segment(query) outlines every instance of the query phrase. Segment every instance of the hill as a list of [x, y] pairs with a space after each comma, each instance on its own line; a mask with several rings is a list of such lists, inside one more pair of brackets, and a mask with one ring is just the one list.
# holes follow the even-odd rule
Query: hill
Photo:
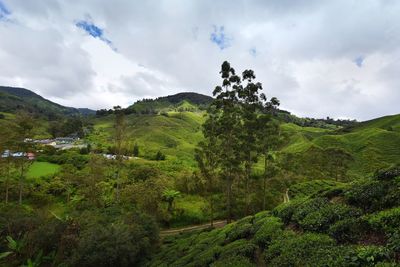
[[[342, 129], [326, 131], [315, 129], [313, 133], [303, 131], [310, 128], [300, 127], [288, 124], [283, 128], [291, 132], [288, 144], [281, 151], [286, 154], [287, 164], [288, 168], [293, 170], [295, 167], [297, 172], [321, 178], [326, 177], [329, 166], [323, 159], [329, 160], [329, 148], [332, 153], [332, 148], [341, 150], [344, 154], [348, 153], [351, 157], [348, 163], [348, 174], [352, 179], [372, 174], [377, 169], [387, 167], [400, 162], [400, 115], [392, 115], [364, 122]], [[316, 166], [317, 164], [321, 166], [326, 165], [325, 169]]]
[[174, 111], [194, 111], [198, 110], [205, 109], [207, 106], [213, 99], [212, 97], [196, 93], [190, 92], [186, 92], [153, 99], [144, 99], [136, 102], [127, 109], [134, 110], [134, 113], [145, 114], [152, 114], [161, 112]]
[[46, 99], [39, 95], [27, 89], [22, 88], [12, 87], [0, 86], [0, 112], [14, 113], [17, 111], [23, 110], [40, 115], [43, 115], [49, 117], [53, 117], [56, 115], [65, 115], [90, 114], [94, 114], [94, 111], [87, 109], [78, 109], [70, 107], [66, 107], [58, 104]]
[[[395, 168], [371, 178], [347, 185], [318, 182], [315, 187], [309, 183], [305, 184], [303, 188], [320, 188], [316, 190], [306, 191], [286, 203], [282, 204], [271, 211], [264, 211], [253, 216], [246, 217], [219, 229], [211, 229], [190, 233], [185, 233], [165, 238], [159, 251], [149, 264], [151, 266], [246, 266], [398, 266], [400, 253], [398, 226], [400, 222], [400, 192], [398, 187], [400, 180], [399, 169]], [[295, 191], [299, 191], [302, 185], [297, 185]], [[387, 199], [388, 194], [393, 197]]]

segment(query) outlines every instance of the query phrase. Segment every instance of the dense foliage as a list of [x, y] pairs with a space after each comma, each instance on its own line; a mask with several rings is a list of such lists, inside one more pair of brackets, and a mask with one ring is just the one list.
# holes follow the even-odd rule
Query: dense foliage
[[[347, 186], [327, 184], [325, 190], [299, 195], [292, 200], [275, 208], [272, 212], [263, 212], [239, 220], [220, 229], [212, 229], [172, 236], [165, 238], [161, 250], [151, 262], [150, 266], [379, 266], [397, 266], [400, 254], [399, 246], [400, 206], [400, 175], [390, 179], [380, 180], [381, 175], [371, 179], [367, 179]], [[367, 187], [374, 197], [374, 209], [361, 209], [371, 194], [365, 195], [361, 194]], [[382, 183], [384, 187], [371, 186], [376, 181]], [[388, 171], [392, 173], [398, 173], [399, 167]]]

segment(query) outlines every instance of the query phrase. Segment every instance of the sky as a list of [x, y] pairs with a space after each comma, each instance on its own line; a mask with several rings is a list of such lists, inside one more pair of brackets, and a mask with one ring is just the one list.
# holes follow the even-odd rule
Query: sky
[[327, 117], [365, 120], [400, 112], [400, 0], [262, 0], [258, 1], [230, 0], [142, 0], [0, 0], [0, 85], [24, 87], [62, 105], [95, 109], [108, 108], [118, 105], [125, 107], [142, 98], [151, 98], [182, 92], [196, 92], [210, 95], [216, 85], [221, 83], [219, 72], [222, 62], [228, 60], [239, 74], [246, 69], [253, 69], [267, 97], [278, 97], [281, 102], [281, 107], [299, 116], [319, 118]]

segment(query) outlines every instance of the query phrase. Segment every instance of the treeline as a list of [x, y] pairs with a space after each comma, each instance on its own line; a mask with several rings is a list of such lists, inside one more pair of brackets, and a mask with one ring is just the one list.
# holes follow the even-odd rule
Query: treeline
[[313, 118], [300, 118], [294, 115], [287, 111], [286, 111], [278, 109], [274, 111], [274, 116], [275, 116], [282, 121], [289, 123], [291, 123], [304, 127], [311, 127], [324, 128], [331, 129], [337, 127], [345, 128], [346, 127], [353, 126], [359, 123], [357, 120], [341, 119], [335, 119], [328, 117], [324, 119], [324, 118], [317, 119]]

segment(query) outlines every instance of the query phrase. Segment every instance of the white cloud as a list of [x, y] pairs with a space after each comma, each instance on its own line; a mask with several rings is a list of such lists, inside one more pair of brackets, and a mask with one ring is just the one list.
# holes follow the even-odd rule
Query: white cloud
[[[324, 1], [238, 1], [234, 5], [229, 1], [183, 1], [179, 0], [149, 1], [93, 1], [39, 0], [35, 1], [17, 0], [0, 0], [10, 12], [5, 20], [0, 21], [0, 84], [24, 86], [62, 104], [79, 107], [108, 108], [118, 104], [125, 106], [142, 97], [154, 97], [184, 91], [194, 91], [209, 94], [219, 81], [219, 66], [225, 60], [229, 60], [238, 72], [248, 68], [253, 69], [269, 95], [279, 97], [284, 108], [303, 116], [320, 117], [345, 117], [365, 119], [399, 112], [395, 99], [399, 99], [400, 79], [398, 75], [400, 49], [400, 2], [368, 0], [362, 2], [354, 0]], [[76, 27], [76, 22], [90, 19], [91, 23], [103, 30], [105, 38], [111, 41], [115, 51], [103, 41]], [[213, 25], [222, 26], [225, 36], [229, 42], [221, 48], [221, 42], [217, 45], [209, 39], [215, 29]], [[221, 41], [221, 31], [217, 31], [217, 40]]]

